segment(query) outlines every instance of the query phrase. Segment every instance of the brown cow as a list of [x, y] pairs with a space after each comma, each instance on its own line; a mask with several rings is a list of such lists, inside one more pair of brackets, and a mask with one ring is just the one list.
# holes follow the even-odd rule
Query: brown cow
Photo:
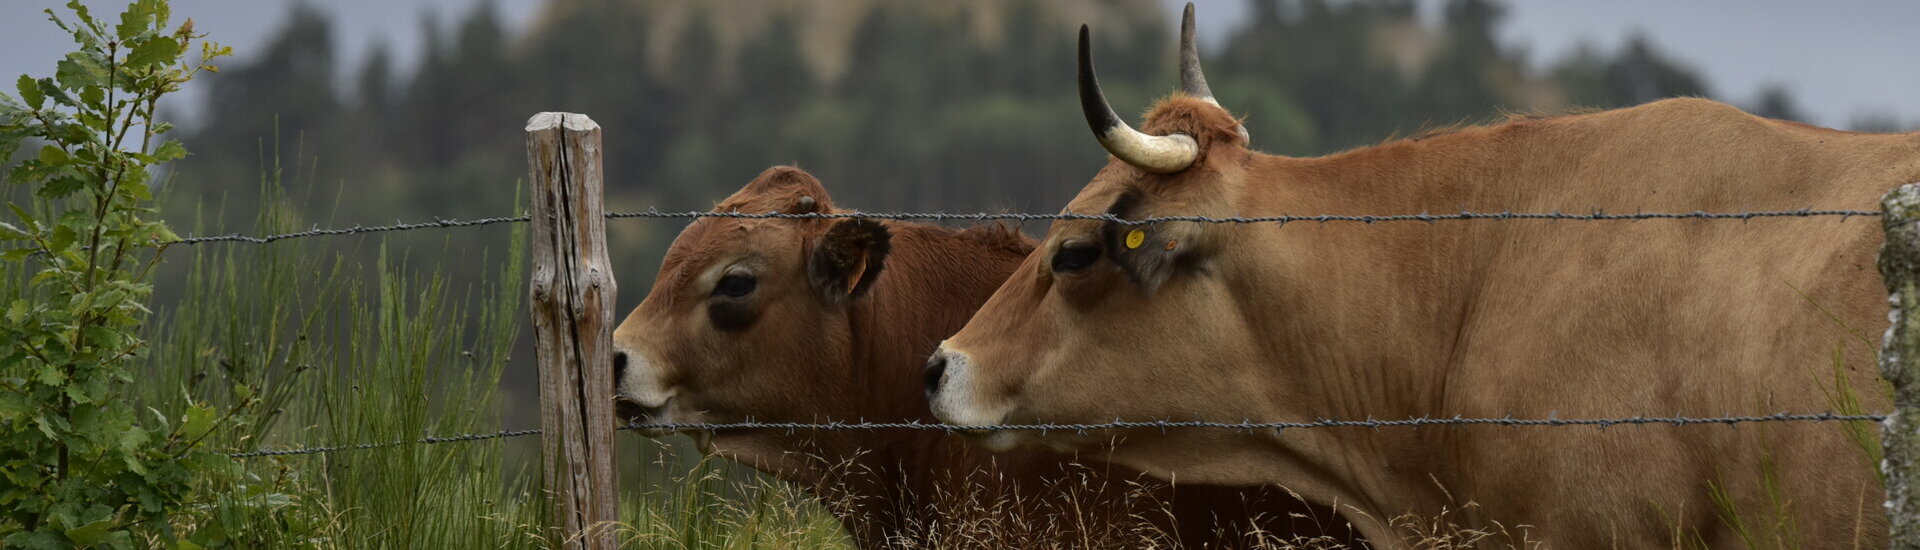
[[[959, 230], [929, 225], [861, 220], [707, 218], [691, 223], [670, 247], [649, 295], [615, 332], [617, 385], [624, 416], [642, 423], [811, 422], [842, 421], [933, 421], [924, 399], [920, 367], [940, 339], [958, 329], [1033, 247], [1032, 240], [1008, 228], [984, 227]], [[1023, 452], [994, 456], [938, 431], [838, 431], [735, 430], [718, 432], [690, 431], [703, 449], [813, 489], [838, 515], [863, 548], [882, 548], [901, 537], [931, 544], [936, 525], [959, 521], [960, 512], [935, 505], [1014, 507], [1022, 526], [1123, 536], [1097, 545], [1138, 545], [1121, 523], [1143, 524], [1162, 533], [1173, 531], [1186, 543], [1215, 543], [1216, 514], [1224, 531], [1243, 532], [1250, 526], [1232, 521], [1258, 514], [1261, 529], [1311, 525], [1289, 514], [1310, 513], [1326, 526], [1335, 521], [1332, 512], [1307, 510], [1295, 499], [1271, 490], [1233, 490], [1182, 484], [1175, 488], [1097, 463], [1070, 467], [1060, 455]], [[819, 181], [797, 168], [773, 167], [716, 207], [716, 212], [837, 212]]]
[[[1169, 222], [1139, 227], [1093, 220], [1059, 220], [1025, 263], [929, 364], [936, 417], [958, 426], [1164, 418], [1239, 421], [1437, 417], [1577, 418], [1828, 411], [1836, 379], [1861, 392], [1866, 410], [1886, 410], [1870, 338], [1886, 327], [1887, 301], [1875, 268], [1878, 223], [1829, 219], [1463, 222], [1370, 224], [1220, 224]], [[1114, 156], [1064, 211], [1118, 217], [1438, 213], [1472, 211], [1590, 212], [1787, 210], [1813, 206], [1872, 211], [1885, 190], [1920, 179], [1920, 134], [1866, 135], [1760, 118], [1710, 100], [1677, 98], [1625, 109], [1470, 128], [1314, 158], [1288, 158], [1251, 151], [1239, 121], [1211, 99], [1192, 61], [1185, 89], [1152, 108], [1140, 132], [1119, 121], [1098, 91], [1084, 26], [1080, 38], [1081, 99], [1096, 135]], [[1470, 501], [1474, 519], [1523, 526], [1561, 548], [1650, 548], [1697, 542], [1713, 548], [1738, 546], [1746, 533], [1769, 545], [1821, 548], [1884, 544], [1884, 518], [1872, 465], [1837, 422], [1741, 426], [1550, 427], [1334, 428], [1255, 433], [1219, 430], [1077, 434], [980, 431], [975, 436], [989, 446], [1040, 445], [1058, 449], [1112, 448], [1111, 460], [1157, 475], [1213, 483], [1271, 483], [1289, 486], [1314, 503], [1350, 506], [1363, 537], [1383, 542], [1391, 528], [1359, 517], [1429, 516]]]

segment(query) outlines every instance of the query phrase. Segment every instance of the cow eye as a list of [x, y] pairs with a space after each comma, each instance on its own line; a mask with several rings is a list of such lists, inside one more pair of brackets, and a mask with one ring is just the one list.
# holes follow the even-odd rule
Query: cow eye
[[743, 274], [727, 274], [720, 279], [712, 291], [712, 295], [717, 296], [735, 297], [736, 298], [745, 296], [753, 291], [756, 286], [756, 281], [752, 276]]
[[1093, 264], [1101, 256], [1101, 249], [1097, 244], [1084, 241], [1070, 241], [1062, 244], [1055, 253], [1051, 261], [1051, 269], [1056, 272], [1070, 272], [1082, 270]]

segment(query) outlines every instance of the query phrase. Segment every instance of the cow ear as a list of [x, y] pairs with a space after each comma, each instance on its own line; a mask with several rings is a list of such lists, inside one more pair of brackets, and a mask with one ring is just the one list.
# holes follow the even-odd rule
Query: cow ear
[[811, 251], [808, 272], [810, 282], [830, 302], [838, 302], [860, 296], [872, 287], [882, 268], [890, 247], [890, 232], [881, 224], [867, 219], [846, 219], [834, 223]]

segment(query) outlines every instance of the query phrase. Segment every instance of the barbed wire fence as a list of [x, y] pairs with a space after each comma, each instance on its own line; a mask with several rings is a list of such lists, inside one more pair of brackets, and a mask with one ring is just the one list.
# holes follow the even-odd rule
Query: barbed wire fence
[[[1098, 221], [1133, 226], [1170, 222], [1229, 224], [1351, 223], [1380, 224], [1400, 222], [1507, 221], [1635, 221], [1658, 220], [1726, 220], [1745, 221], [1775, 218], [1806, 218], [1831, 217], [1845, 221], [1850, 218], [1882, 216], [1878, 211], [1803, 208], [1794, 210], [1658, 212], [1611, 213], [1596, 209], [1587, 213], [1491, 211], [1462, 210], [1456, 213], [1433, 214], [1429, 213], [1378, 215], [1333, 214], [1244, 217], [1169, 216], [1128, 219], [1109, 214], [1100, 215], [1069, 213], [1041, 214], [1029, 213], [864, 212], [808, 213], [709, 211], [630, 211], [605, 213], [607, 219], [691, 219], [708, 218], [819, 220], [842, 219], [867, 219], [897, 221], [962, 221], [981, 222], [1004, 221], [1022, 222], [1068, 220]], [[314, 228], [293, 232], [252, 235], [238, 233], [187, 237], [162, 243], [189, 245], [216, 243], [266, 244], [289, 239], [326, 236], [346, 236], [431, 229], [443, 229], [529, 222], [531, 215], [465, 219], [436, 219], [424, 222], [398, 222], [386, 225], [357, 225], [339, 228]]]
[[[1428, 223], [1480, 221], [1615, 222], [1652, 221], [1746, 221], [1788, 218], [1834, 218], [1842, 222], [1855, 218], [1882, 217], [1881, 211], [1808, 208], [1785, 210], [1610, 213], [1596, 208], [1585, 213], [1463, 210], [1457, 213], [1284, 215], [1247, 217], [1170, 216], [1128, 219], [1109, 214], [1039, 213], [858, 212], [804, 213], [716, 211], [620, 211], [604, 213], [607, 219], [695, 220], [705, 218], [815, 220], [862, 219], [897, 221], [988, 222], [1007, 221], [1018, 222], [1072, 220], [1105, 222], [1133, 226], [1172, 222], [1244, 224], [1356, 223], [1366, 225], [1413, 222]], [[1243, 431], [1334, 428], [1379, 428], [1481, 425], [1516, 427], [1573, 427], [1738, 425], [1752, 423], [1885, 421], [1887, 414], [1779, 413], [1768, 415], [1701, 417], [1675, 416], [1639, 416], [1615, 418], [1471, 418], [1467, 417], [1345, 420], [1331, 419], [1291, 422], [1172, 420], [1127, 421], [1119, 419], [1102, 423], [965, 426], [917, 422], [771, 422], [628, 424], [618, 430], [718, 431], [735, 430], [925, 430], [958, 433], [992, 430], [1083, 433], [1098, 430], [1133, 429], [1214, 429]], [[192, 245], [221, 243], [266, 244], [293, 239], [476, 227], [530, 222], [531, 214], [466, 219], [436, 218], [430, 221], [311, 229], [283, 233], [188, 236], [164, 244]], [[410, 445], [484, 441], [542, 434], [538, 428], [422, 437], [412, 440], [230, 452], [232, 458], [309, 455]]]
[[[1726, 220], [1745, 221], [1780, 218], [1837, 218], [1843, 222], [1854, 217], [1881, 217], [1878, 211], [1803, 208], [1793, 210], [1658, 212], [1611, 213], [1596, 209], [1584, 214], [1560, 211], [1544, 212], [1486, 211], [1463, 210], [1456, 213], [1435, 214], [1429, 213], [1377, 215], [1334, 214], [1245, 217], [1167, 216], [1129, 219], [1110, 214], [1057, 213], [1053, 214], [1022, 213], [872, 212], [808, 213], [709, 211], [638, 211], [606, 212], [606, 219], [692, 219], [709, 218], [817, 220], [860, 219], [903, 221], [990, 222], [1001, 221], [1022, 222], [1068, 220], [1097, 221], [1133, 226], [1172, 222], [1224, 224], [1263, 224], [1338, 223], [1383, 224], [1400, 222], [1515, 221], [1624, 221], [1671, 220]], [[324, 228], [320, 227], [280, 233], [252, 234], [238, 233], [192, 236], [152, 243], [156, 245], [190, 245], [225, 243], [268, 244], [291, 239], [361, 235], [525, 223], [533, 220], [530, 214], [465, 219], [437, 217], [430, 221]]]
[[[914, 421], [902, 422], [771, 422], [749, 421], [729, 423], [632, 423], [615, 428], [621, 431], [647, 430], [682, 431], [771, 430], [793, 432], [808, 430], [914, 430], [953, 433], [1004, 431], [1070, 432], [1082, 434], [1100, 430], [1133, 429], [1214, 429], [1250, 432], [1324, 428], [1372, 428], [1481, 425], [1515, 427], [1585, 427], [1601, 429], [1619, 426], [1642, 426], [1655, 425], [1678, 426], [1715, 425], [1736, 426], [1740, 424], [1761, 423], [1885, 421], [1887, 414], [1842, 414], [1828, 413], [1800, 414], [1781, 412], [1762, 416], [1581, 418], [1558, 418], [1534, 419], [1506, 417], [1490, 418], [1463, 417], [1347, 420], [1323, 419], [1307, 422], [1256, 422], [1245, 420], [1236, 423], [1205, 421], [1127, 421], [1117, 419], [1111, 422], [1072, 424], [1017, 424], [986, 426], [966, 426]], [[415, 440], [368, 443], [349, 445], [258, 450], [228, 454], [234, 458], [304, 455], [391, 447], [410, 444], [429, 444], [491, 440], [542, 434], [540, 429], [528, 429], [425, 437]]]

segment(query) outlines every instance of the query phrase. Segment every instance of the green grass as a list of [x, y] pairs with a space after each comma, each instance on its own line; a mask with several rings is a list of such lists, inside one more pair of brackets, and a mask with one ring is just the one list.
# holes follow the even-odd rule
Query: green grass
[[[264, 245], [220, 244], [176, 248], [166, 260], [177, 273], [147, 328], [152, 344], [147, 365], [129, 395], [154, 414], [177, 416], [189, 396], [229, 410], [253, 395], [258, 403], [227, 417], [206, 444], [229, 451], [415, 440], [423, 436], [488, 432], [529, 427], [533, 422], [505, 422], [509, 397], [501, 392], [502, 373], [530, 365], [510, 364], [525, 324], [525, 228], [515, 227], [495, 251], [398, 249], [396, 245], [306, 238]], [[216, 530], [215, 543], [236, 548], [547, 548], [555, 546], [538, 489], [538, 436], [241, 459], [249, 475], [237, 483], [206, 483], [203, 502], [175, 528]], [[701, 459], [682, 442], [654, 442], [622, 433], [622, 541], [635, 548], [828, 548], [847, 544], [838, 522], [812, 499], [790, 487], [723, 461]], [[248, 232], [278, 232], [304, 227], [270, 185], [270, 201]], [[485, 277], [450, 277], [443, 257], [493, 267]], [[477, 280], [460, 288], [454, 280]]]

